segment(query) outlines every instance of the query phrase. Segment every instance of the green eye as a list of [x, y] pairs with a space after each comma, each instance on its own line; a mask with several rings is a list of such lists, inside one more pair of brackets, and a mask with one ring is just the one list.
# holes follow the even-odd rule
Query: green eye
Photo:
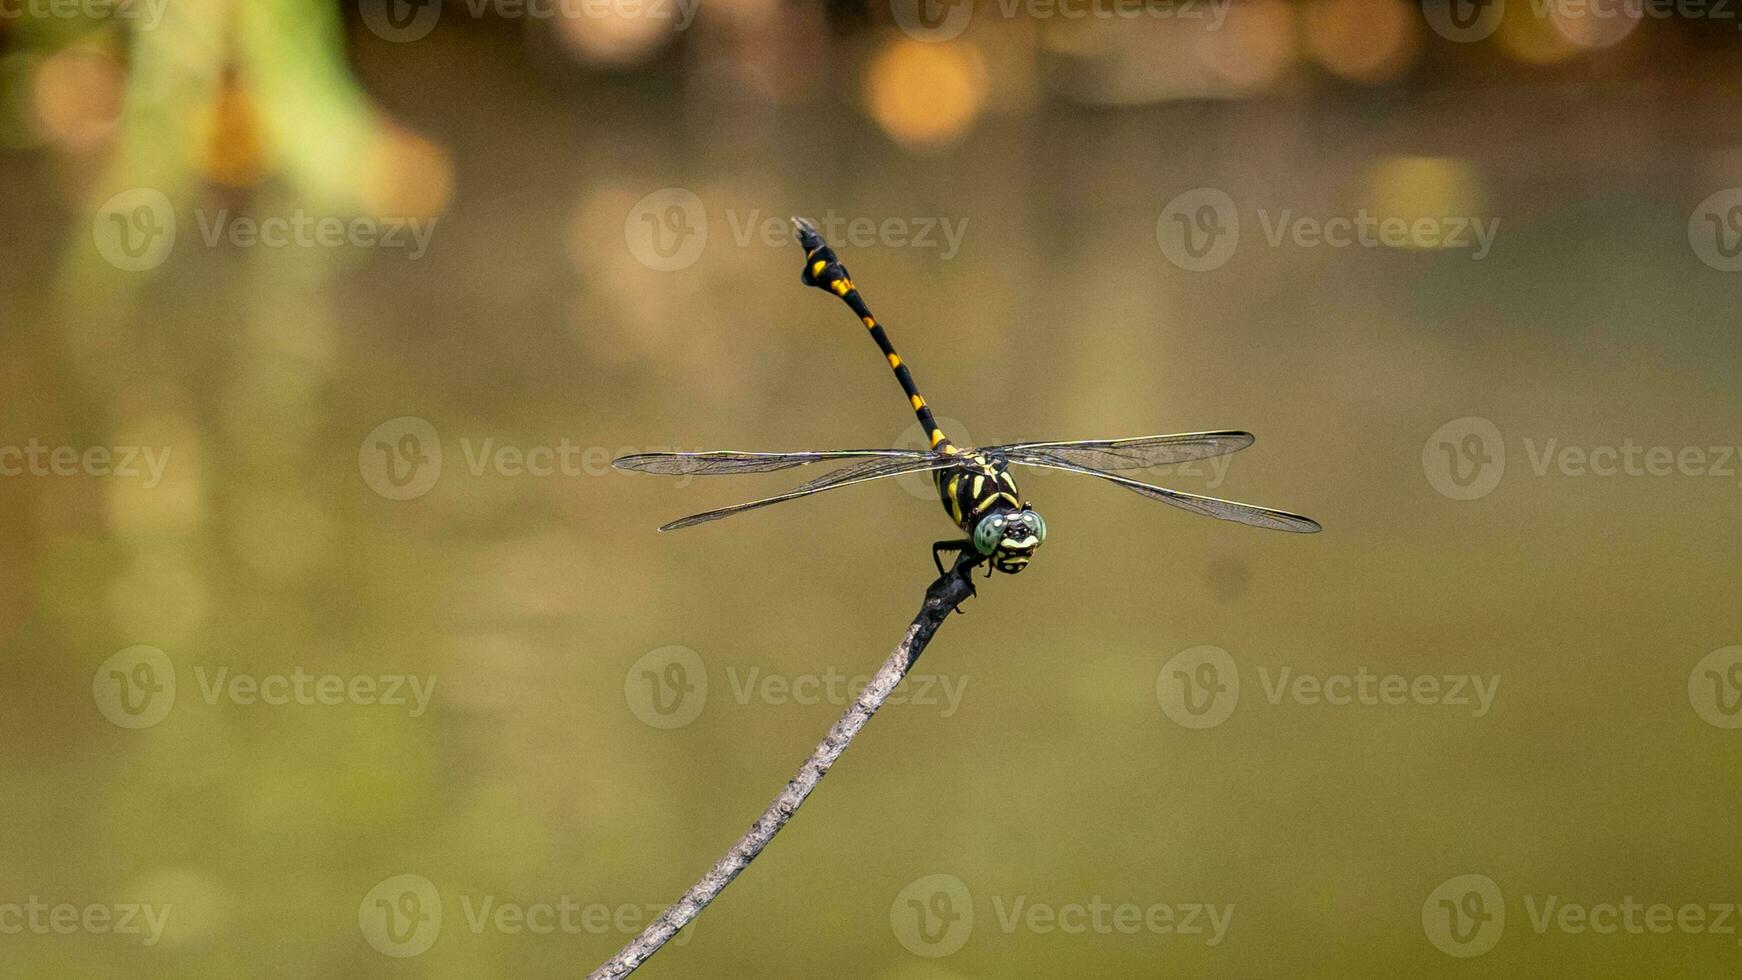
[[1035, 527], [1035, 534], [1039, 541], [1044, 542], [1046, 535], [1046, 526], [1044, 521], [1037, 512], [1030, 511], [1029, 515]]
[[973, 540], [976, 550], [983, 555], [989, 555], [993, 553], [1002, 537], [1005, 523], [1005, 519], [1001, 516], [991, 516], [982, 520], [976, 527], [973, 534]]

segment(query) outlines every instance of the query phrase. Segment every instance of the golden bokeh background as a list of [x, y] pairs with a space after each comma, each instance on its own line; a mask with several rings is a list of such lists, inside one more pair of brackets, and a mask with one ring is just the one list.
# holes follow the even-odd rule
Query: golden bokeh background
[[[871, 345], [836, 301], [802, 287], [787, 215], [819, 218], [953, 437], [978, 444], [1246, 427], [1260, 439], [1238, 457], [1144, 478], [1311, 514], [1327, 531], [1306, 539], [1194, 518], [1083, 477], [1021, 474], [1052, 535], [1027, 574], [984, 583], [785, 833], [645, 977], [1734, 976], [1742, 706], [1736, 302], [1742, 299], [1742, 35], [1720, 5], [1503, 0], [829, 2], [606, 0], [9, 0], [0, 15], [0, 775], [13, 817], [0, 842], [0, 976], [482, 977], [584, 975], [697, 877], [758, 814], [900, 635], [932, 574], [926, 545], [951, 533], [921, 479], [847, 489], [672, 536], [661, 521], [785, 489], [795, 478], [661, 480], [608, 470], [620, 452], [915, 445], [919, 433]], [[1334, 705], [1322, 693], [1369, 676], [1390, 693]]]

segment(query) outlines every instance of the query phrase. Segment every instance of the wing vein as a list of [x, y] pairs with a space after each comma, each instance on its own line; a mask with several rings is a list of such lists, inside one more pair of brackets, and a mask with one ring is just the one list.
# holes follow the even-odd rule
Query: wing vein
[[1113, 474], [1059, 460], [1048, 460], [1042, 453], [1034, 453], [1029, 459], [1012, 457], [1011, 461], [1019, 464], [1085, 474], [1120, 485], [1141, 495], [1201, 515], [1252, 526], [1297, 533], [1315, 533], [1323, 529], [1318, 523], [1303, 516], [1261, 506], [1182, 492], [1143, 483]]
[[611, 461], [614, 468], [660, 475], [722, 475], [769, 472], [807, 465], [817, 462], [864, 458], [885, 459], [915, 459], [929, 457], [930, 453], [922, 450], [880, 449], [876, 450], [838, 450], [780, 453], [713, 451], [689, 453], [675, 452], [658, 452], [627, 455]]
[[987, 452], [1016, 456], [1025, 453], [1043, 453], [1072, 464], [1098, 470], [1130, 470], [1186, 462], [1237, 452], [1253, 444], [1254, 438], [1250, 433], [1236, 430], [1215, 431], [1136, 437], [1124, 439], [1018, 443], [987, 448]]
[[837, 488], [915, 472], [923, 472], [943, 468], [954, 464], [956, 460], [942, 454], [928, 454], [923, 457], [894, 460], [881, 459], [865, 461], [840, 468], [781, 494], [685, 517], [662, 526], [661, 531], [681, 529], [751, 510]]

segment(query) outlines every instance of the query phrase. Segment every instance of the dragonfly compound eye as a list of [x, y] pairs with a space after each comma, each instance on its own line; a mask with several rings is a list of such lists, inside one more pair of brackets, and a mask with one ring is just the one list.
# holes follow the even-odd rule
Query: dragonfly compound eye
[[995, 514], [983, 518], [975, 528], [973, 534], [973, 540], [976, 550], [983, 555], [992, 555], [1007, 533], [1008, 521], [1002, 514]]

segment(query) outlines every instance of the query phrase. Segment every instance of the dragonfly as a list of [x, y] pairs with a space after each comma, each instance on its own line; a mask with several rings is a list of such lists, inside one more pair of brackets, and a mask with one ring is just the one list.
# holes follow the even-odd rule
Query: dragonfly
[[941, 430], [907, 367], [837, 256], [810, 220], [793, 218], [797, 238], [805, 253], [802, 283], [833, 293], [856, 314], [886, 359], [930, 442], [930, 449], [886, 449], [761, 452], [720, 451], [639, 453], [612, 460], [617, 469], [664, 475], [723, 475], [771, 472], [820, 464], [844, 464], [784, 493], [688, 516], [661, 526], [661, 532], [682, 529], [831, 490], [913, 473], [930, 473], [945, 511], [964, 537], [933, 542], [932, 555], [940, 575], [944, 574], [943, 556], [953, 554], [1002, 573], [1023, 572], [1046, 537], [1046, 523], [1020, 491], [1010, 468], [1018, 466], [1082, 474], [1115, 484], [1148, 498], [1197, 514], [1256, 527], [1295, 533], [1318, 533], [1322, 526], [1307, 517], [1261, 506], [1188, 493], [1141, 482], [1124, 474], [1145, 468], [1189, 462], [1235, 453], [1253, 444], [1255, 438], [1245, 431], [1223, 430], [1100, 440], [1025, 442], [977, 448], [954, 445]]

